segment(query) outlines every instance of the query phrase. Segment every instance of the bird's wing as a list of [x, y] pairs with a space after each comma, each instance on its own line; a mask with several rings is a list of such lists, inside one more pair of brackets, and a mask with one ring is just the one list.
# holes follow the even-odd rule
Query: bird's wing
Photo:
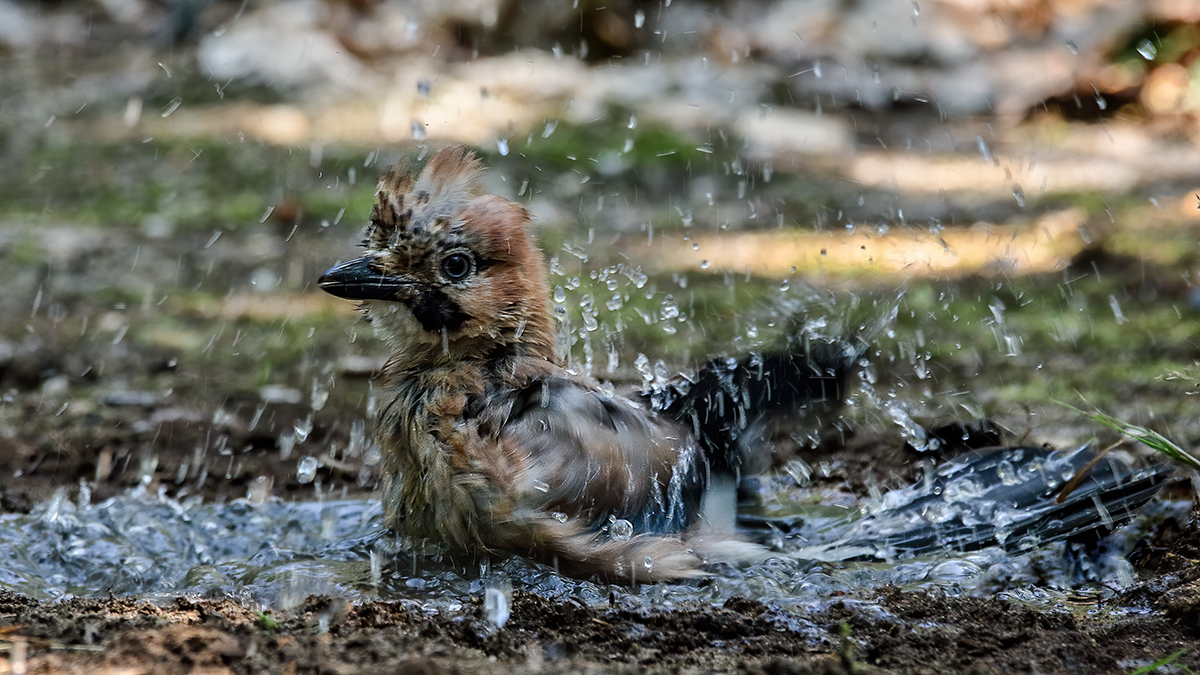
[[500, 445], [522, 459], [525, 470], [517, 488], [527, 506], [573, 518], [585, 518], [597, 529], [615, 518], [630, 521], [636, 534], [680, 532], [690, 525], [697, 512], [706, 472], [694, 440], [682, 426], [669, 419], [656, 417], [627, 399], [605, 393], [589, 383], [564, 376], [544, 376], [511, 393], [499, 436]]

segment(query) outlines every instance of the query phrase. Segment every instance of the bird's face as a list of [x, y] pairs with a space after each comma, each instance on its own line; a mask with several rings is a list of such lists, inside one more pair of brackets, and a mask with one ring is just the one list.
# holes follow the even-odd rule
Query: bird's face
[[544, 263], [530, 232], [529, 216], [522, 206], [497, 196], [475, 196], [475, 181], [481, 169], [472, 153], [453, 147], [437, 152], [418, 177], [397, 165], [381, 178], [362, 257], [330, 269], [319, 281], [322, 288], [333, 295], [358, 300], [382, 336], [398, 349], [437, 346], [448, 351], [532, 342], [552, 344]]

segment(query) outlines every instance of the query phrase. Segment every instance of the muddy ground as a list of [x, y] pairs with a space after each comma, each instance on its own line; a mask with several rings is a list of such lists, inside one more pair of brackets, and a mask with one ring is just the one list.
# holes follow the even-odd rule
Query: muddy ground
[[[407, 3], [0, 3], [20, 31], [0, 30], [0, 428], [0, 513], [25, 514], [58, 492], [99, 501], [140, 485], [173, 498], [298, 500], [371, 495], [379, 479], [365, 438], [373, 372], [386, 351], [347, 305], [312, 288], [321, 271], [353, 254], [377, 172], [393, 160], [451, 140], [479, 146], [496, 190], [529, 203], [577, 329], [580, 295], [594, 292], [597, 307], [612, 293], [602, 274], [618, 269], [626, 307], [598, 315], [609, 336], [569, 344], [577, 367], [619, 352], [617, 367], [596, 373], [624, 385], [635, 383], [634, 354], [662, 355], [672, 369], [763, 346], [801, 287], [837, 300], [899, 297], [895, 334], [880, 338], [869, 374], [879, 400], [900, 400], [915, 421], [945, 438], [938, 453], [914, 450], [878, 404], [857, 403], [833, 432], [788, 447], [775, 461], [804, 460], [816, 491], [857, 497], [915, 481], [927, 465], [979, 445], [1120, 440], [1059, 403], [1096, 407], [1194, 448], [1200, 441], [1194, 395], [1200, 384], [1198, 99], [1190, 76], [1200, 62], [1200, 20], [1186, 3], [1155, 3], [1141, 15], [1107, 3], [1010, 3], [990, 8], [992, 34], [962, 2], [914, 3], [898, 19], [884, 3], [707, 3], [701, 8], [623, 2], [531, 23], [514, 2], [419, 16]], [[315, 597], [287, 612], [212, 598], [81, 597], [54, 603], [0, 589], [0, 673], [716, 672], [1074, 673], [1190, 672], [1200, 667], [1200, 526], [1193, 520], [1161, 525], [1133, 548], [1133, 585], [1032, 602], [888, 588], [852, 592], [794, 613], [749, 598], [667, 611], [550, 600], [515, 586], [511, 620], [498, 632], [484, 620], [481, 597], [460, 614], [429, 615], [407, 603]], [[670, 301], [687, 318], [665, 333], [656, 315]], [[754, 126], [765, 109], [781, 110], [780, 126]], [[514, 73], [538, 71], [534, 84], [514, 83]], [[772, 30], [803, 14], [797, 33]], [[909, 42], [908, 25], [936, 29]], [[629, 286], [644, 266], [649, 284]]]
[[[382, 601], [341, 608], [332, 599], [311, 597], [301, 611], [282, 616], [254, 611], [229, 601], [179, 598], [162, 606], [132, 599], [88, 598], [48, 606], [14, 594], [0, 594], [0, 609], [8, 624], [9, 662], [18, 643], [29, 656], [28, 672], [117, 673], [205, 673], [564, 672], [925, 673], [1125, 673], [1196, 644], [1196, 572], [1177, 574], [1188, 581], [1171, 593], [1134, 589], [1143, 610], [1128, 616], [1090, 615], [1083, 607], [1049, 612], [995, 599], [955, 598], [887, 589], [839, 601], [804, 616], [781, 616], [755, 600], [733, 599], [720, 608], [688, 611], [650, 612], [590, 608], [516, 592], [509, 624], [498, 633], [482, 620], [480, 607], [452, 619], [426, 617]], [[333, 616], [328, 634], [315, 631], [320, 618]], [[1184, 654], [1173, 665], [1194, 664]], [[1181, 549], [1196, 552], [1194, 539]]]
[[[1194, 649], [1200, 636], [1200, 533], [1194, 522], [1162, 531], [1133, 550], [1139, 580], [1119, 593], [1085, 593], [1049, 604], [886, 588], [837, 595], [802, 612], [783, 611], [749, 598], [733, 598], [720, 607], [696, 606], [668, 611], [631, 608], [615, 598], [610, 607], [590, 607], [580, 600], [556, 601], [526, 592], [516, 581], [510, 621], [499, 632], [483, 618], [482, 598], [469, 598], [464, 612], [431, 616], [409, 603], [374, 601], [352, 604], [343, 599], [311, 596], [295, 611], [261, 610], [231, 600], [184, 597], [156, 601], [111, 596], [42, 603], [14, 592], [0, 592], [0, 640], [8, 673], [252, 673], [497, 672], [996, 673], [1126, 673], [1167, 658], [1177, 667], [1196, 666]], [[870, 470], [878, 481], [903, 475], [913, 460], [898, 438], [875, 437], [815, 451], [836, 467], [826, 481], [831, 485], [859, 485]], [[40, 466], [32, 471], [48, 484], [72, 484], [95, 467], [60, 456], [49, 477]], [[9, 511], [38, 496], [6, 488]], [[178, 457], [160, 452], [165, 479]], [[218, 478], [211, 499], [231, 488]], [[274, 476], [278, 486], [295, 479], [281, 471]], [[909, 457], [888, 469], [889, 459]], [[121, 473], [115, 473], [109, 482], [119, 486]]]
[[0, 617], [7, 672], [52, 673], [173, 673], [578, 672], [917, 673], [1128, 673], [1158, 661], [1192, 667], [1200, 610], [1200, 536], [1192, 525], [1163, 547], [1146, 545], [1135, 551], [1140, 579], [1133, 587], [1100, 601], [1094, 593], [1051, 605], [885, 588], [847, 594], [798, 613], [777, 610], [752, 599], [733, 598], [720, 607], [696, 607], [665, 611], [589, 606], [580, 601], [555, 601], [515, 589], [510, 620], [499, 632], [483, 618], [482, 599], [472, 598], [462, 614], [432, 616], [399, 603], [375, 601], [352, 605], [344, 599], [312, 596], [294, 611], [261, 611], [229, 600], [182, 597], [157, 602], [109, 596], [43, 603], [12, 592], [0, 592]]

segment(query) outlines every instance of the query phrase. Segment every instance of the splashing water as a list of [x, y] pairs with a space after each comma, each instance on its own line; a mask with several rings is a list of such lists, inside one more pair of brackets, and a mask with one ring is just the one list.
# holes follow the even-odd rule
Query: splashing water
[[[231, 596], [264, 608], [294, 608], [310, 594], [327, 594], [352, 600], [392, 599], [423, 612], [459, 612], [469, 604], [468, 596], [484, 597], [486, 619], [498, 629], [507, 621], [513, 585], [545, 597], [605, 605], [614, 593], [636, 605], [669, 609], [687, 603], [721, 604], [733, 596], [756, 598], [781, 607], [799, 607], [853, 590], [893, 584], [906, 588], [941, 588], [956, 592], [990, 592], [1008, 587], [1030, 565], [1044, 578], [1047, 562], [1068, 554], [1069, 544], [1034, 550], [1062, 533], [1112, 525], [1134, 502], [1104, 497], [1100, 487], [1115, 478], [1129, 493], [1156, 488], [1161, 469], [1132, 470], [1118, 459], [1105, 458], [1094, 469], [1095, 475], [1061, 505], [1052, 497], [1093, 454], [1086, 448], [1055, 454], [1043, 448], [1017, 448], [994, 455], [969, 456], [942, 466], [923, 483], [889, 492], [865, 508], [813, 506], [811, 500], [788, 501], [786, 495], [808, 480], [809, 469], [799, 466], [775, 479], [764, 500], [776, 505], [770, 517], [741, 513], [738, 524], [769, 548], [768, 558], [745, 568], [711, 563], [707, 579], [626, 588], [568, 578], [518, 557], [507, 558], [486, 571], [457, 569], [430, 552], [381, 533], [382, 509], [375, 499], [291, 503], [269, 498], [256, 504], [242, 498], [225, 504], [202, 504], [196, 499], [178, 501], [140, 488], [93, 505], [85, 488], [73, 503], [62, 490], [28, 514], [0, 515], [0, 586], [45, 600], [109, 592], [162, 598], [188, 593]], [[1137, 533], [1100, 548], [1106, 553], [1063, 560], [1039, 594], [1049, 601], [1086, 582], [1109, 594], [1134, 580], [1124, 555]], [[1163, 502], [1138, 518], [1147, 523], [1174, 509], [1171, 517], [1184, 518], [1191, 504]], [[608, 524], [608, 536], [620, 542], [636, 534], [631, 522], [616, 518]], [[652, 571], [655, 561], [647, 558], [640, 566]], [[1094, 518], [1098, 501], [1107, 517]]]
[[485, 590], [484, 599], [484, 616], [488, 623], [496, 630], [502, 629], [511, 616], [512, 586], [511, 582], [506, 578], [500, 581], [489, 584]]
[[196, 500], [179, 501], [137, 489], [97, 504], [71, 502], [63, 489], [27, 514], [0, 514], [0, 585], [42, 599], [102, 593], [131, 594], [226, 593], [268, 604], [278, 603], [287, 583], [303, 585], [307, 593], [333, 591], [356, 597], [367, 584], [357, 575], [370, 547], [365, 537], [377, 530], [381, 509], [377, 503], [362, 501], [287, 504], [274, 498], [255, 504], [243, 499], [224, 504], [201, 504]]

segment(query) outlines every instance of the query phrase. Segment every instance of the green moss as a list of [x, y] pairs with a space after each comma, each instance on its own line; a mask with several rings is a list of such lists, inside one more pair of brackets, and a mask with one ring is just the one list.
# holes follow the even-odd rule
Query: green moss
[[328, 149], [316, 167], [311, 165], [311, 155], [273, 146], [233, 144], [223, 139], [178, 139], [137, 143], [93, 143], [46, 138], [25, 157], [25, 163], [36, 170], [21, 172], [33, 178], [17, 185], [0, 205], [0, 216], [47, 217], [93, 226], [140, 224], [152, 215], [165, 218], [178, 229], [234, 229], [257, 224], [272, 207], [292, 203], [305, 218], [316, 222], [335, 220], [341, 210], [370, 203], [374, 185], [373, 171], [361, 168], [362, 152]]
[[[900, 363], [910, 363], [912, 352], [926, 353], [944, 385], [965, 387], [1001, 409], [1018, 410], [1022, 407], [1077, 400], [1081, 395], [1097, 405], [1128, 406], [1133, 400], [1152, 402], [1166, 411], [1177, 407], [1184, 386], [1164, 382], [1164, 374], [1185, 371], [1195, 358], [1194, 336], [1200, 333], [1200, 315], [1169, 297], [1140, 297], [1138, 288], [1126, 288], [1127, 279], [1090, 275], [1064, 284], [1059, 274], [997, 282], [967, 281], [952, 284], [914, 283], [902, 301], [897, 324], [897, 342], [889, 350], [901, 354]], [[1120, 312], [1120, 321], [1111, 304], [1114, 299]]]
[[[720, 127], [692, 133], [642, 117], [625, 108], [612, 107], [599, 118], [580, 125], [563, 120], [549, 120], [523, 138], [509, 138], [509, 153], [504, 157], [489, 147], [482, 148], [485, 162], [510, 179], [526, 184], [521, 197], [547, 192], [564, 201], [580, 204], [576, 232], [595, 226], [627, 230], [636, 223], [612, 223], [602, 203], [638, 207], [646, 204], [649, 222], [659, 233], [682, 229], [701, 219], [690, 212], [693, 201], [740, 201], [755, 197], [763, 204], [782, 204], [782, 218], [794, 222], [810, 222], [820, 210], [833, 208], [830, 194], [835, 184], [797, 175], [775, 175], [768, 181], [764, 167], [752, 165], [741, 156], [742, 140], [731, 131]], [[730, 223], [735, 227], [776, 227], [778, 214], [772, 212], [769, 219]]]

